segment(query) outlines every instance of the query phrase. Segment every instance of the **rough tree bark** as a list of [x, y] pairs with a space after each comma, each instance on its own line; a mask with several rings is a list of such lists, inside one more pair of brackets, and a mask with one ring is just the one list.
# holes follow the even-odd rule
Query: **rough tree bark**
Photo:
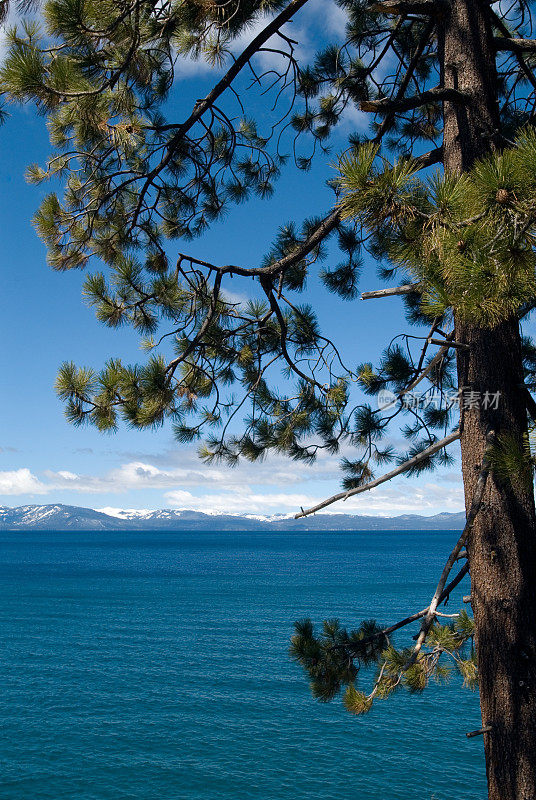
[[[483, 726], [491, 726], [491, 731], [484, 734], [489, 800], [536, 800], [536, 520], [532, 482], [521, 474], [506, 485], [489, 476], [483, 507], [472, 529], [467, 546], [472, 588], [471, 599], [474, 613]], [[440, 41], [444, 84], [470, 96], [470, 102], [462, 104], [444, 103], [444, 164], [446, 171], [463, 172], [490, 149], [501, 145], [497, 137], [499, 118], [493, 37], [486, 0], [452, 0], [451, 9], [443, 19]], [[469, 345], [470, 350], [457, 351], [459, 385], [468, 391], [500, 393], [498, 408], [478, 406], [461, 410], [461, 452], [466, 507], [468, 511], [479, 474], [488, 430], [510, 434], [522, 447], [528, 426], [522, 380], [521, 344], [518, 319], [513, 317], [491, 330], [483, 330], [467, 322], [456, 320], [456, 339]]]

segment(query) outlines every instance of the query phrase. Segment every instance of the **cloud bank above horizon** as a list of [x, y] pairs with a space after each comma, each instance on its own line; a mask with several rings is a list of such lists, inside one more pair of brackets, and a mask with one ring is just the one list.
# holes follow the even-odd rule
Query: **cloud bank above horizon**
[[[201, 464], [192, 450], [179, 451], [168, 451], [161, 454], [123, 454], [128, 457], [116, 466], [96, 474], [65, 469], [34, 471], [27, 467], [11, 470], [0, 471], [0, 496], [6, 504], [35, 502], [36, 498], [51, 498], [53, 502], [82, 500], [93, 507], [123, 507], [143, 509], [171, 508], [237, 514], [248, 513], [265, 514], [290, 513], [316, 504], [338, 490], [339, 473], [336, 460], [325, 456], [312, 465], [290, 462], [283, 457], [271, 457], [258, 464], [241, 463], [234, 469]], [[460, 479], [451, 473], [438, 472], [425, 481], [401, 478], [370, 492], [334, 505], [326, 510], [335, 513], [349, 513], [393, 516], [400, 513], [436, 513], [440, 511], [460, 511], [463, 507], [463, 493]]]

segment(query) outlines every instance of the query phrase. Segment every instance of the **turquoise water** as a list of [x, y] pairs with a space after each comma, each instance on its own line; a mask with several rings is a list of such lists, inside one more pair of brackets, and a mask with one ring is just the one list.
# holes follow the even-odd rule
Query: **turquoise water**
[[[0, 658], [0, 798], [9, 800], [348, 800], [483, 800], [486, 791], [480, 739], [466, 739], [465, 732], [480, 726], [478, 697], [455, 684], [431, 688], [421, 696], [398, 695], [379, 705], [365, 718], [350, 717], [338, 700], [325, 706], [311, 699], [303, 674], [287, 655], [292, 620], [308, 615], [317, 620], [333, 615], [350, 624], [371, 616], [388, 623], [427, 604], [456, 533], [309, 533], [305, 534], [211, 533], [34, 533], [0, 534], [0, 620], [2, 643]], [[466, 585], [449, 604], [455, 612]]]

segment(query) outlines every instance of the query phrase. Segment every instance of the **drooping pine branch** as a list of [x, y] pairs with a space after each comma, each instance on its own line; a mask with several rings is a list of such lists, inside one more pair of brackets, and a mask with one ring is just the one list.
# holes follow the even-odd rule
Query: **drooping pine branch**
[[384, 475], [369, 482], [362, 486], [356, 487], [345, 492], [341, 492], [327, 499], [307, 510], [303, 510], [299, 513], [295, 515], [295, 519], [311, 515], [336, 502], [345, 500], [356, 495], [375, 488], [380, 485], [391, 480], [395, 477], [413, 468], [453, 442], [459, 439], [460, 435], [459, 431], [455, 431], [448, 436], [430, 446]]

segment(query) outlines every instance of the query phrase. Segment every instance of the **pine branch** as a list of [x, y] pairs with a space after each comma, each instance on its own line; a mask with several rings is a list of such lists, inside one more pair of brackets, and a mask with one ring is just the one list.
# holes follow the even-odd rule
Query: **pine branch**
[[[265, 267], [245, 267], [233, 264], [229, 264], [219, 267], [214, 264], [180, 253], [179, 257], [218, 272], [222, 275], [235, 275], [243, 277], [272, 276], [281, 274], [301, 261], [307, 256], [341, 223], [341, 214], [340, 209], [335, 209], [322, 219], [311, 235], [297, 246], [292, 252], [277, 260]], [[411, 160], [417, 169], [422, 169], [440, 162], [442, 158], [442, 147], [437, 147]]]
[[288, 6], [263, 29], [250, 43], [235, 60], [231, 67], [205, 98], [199, 100], [195, 103], [194, 108], [188, 119], [179, 126], [176, 132], [167, 144], [167, 153], [161, 160], [148, 174], [141, 190], [137, 206], [133, 216], [132, 228], [135, 226], [143, 205], [144, 199], [153, 181], [174, 157], [176, 149], [187, 133], [215, 103], [218, 99], [232, 84], [235, 78], [264, 44], [287, 22], [296, 14], [308, 0], [291, 0]]
[[[397, 101], [402, 101], [412, 78], [433, 32], [435, 25], [435, 21], [431, 19], [422, 34], [403, 78], [398, 87], [394, 100]], [[392, 125], [394, 112], [392, 110], [387, 113], [378, 129], [375, 138], [375, 142], [380, 142], [386, 132]], [[365, 111], [362, 104], [361, 109]]]
[[268, 300], [271, 308], [277, 319], [280, 327], [280, 342], [281, 352], [287, 364], [292, 371], [306, 382], [319, 389], [324, 392], [324, 387], [311, 377], [302, 371], [291, 357], [287, 348], [287, 325], [279, 305], [276, 300], [273, 293], [270, 281], [265, 277], [261, 279], [261, 284]]
[[[522, 53], [519, 49], [513, 50], [518, 63], [525, 76], [535, 90], [536, 88], [536, 78], [530, 68], [528, 67], [523, 58]], [[497, 28], [506, 40], [514, 40], [514, 38], [506, 25], [498, 14], [496, 14], [490, 7], [489, 12], [491, 16], [493, 25]]]
[[447, 11], [450, 5], [446, 0], [383, 0], [383, 2], [376, 2], [371, 4], [368, 8], [369, 11], [395, 16], [418, 15], [424, 15], [439, 16]]
[[227, 72], [205, 98], [197, 101], [191, 115], [180, 127], [167, 146], [172, 150], [177, 143], [215, 102], [220, 96], [231, 84], [236, 76], [262, 46], [273, 35], [300, 10], [307, 0], [291, 0], [288, 6], [261, 31], [241, 53]]
[[415, 283], [411, 284], [407, 284], [396, 287], [389, 288], [361, 293], [361, 300], [378, 299], [391, 296], [395, 296], [409, 294], [418, 290], [419, 283]]
[[443, 358], [448, 352], [450, 345], [449, 340], [453, 338], [453, 332], [446, 337], [446, 341], [441, 347], [422, 372], [403, 390], [398, 394], [398, 399], [400, 399], [406, 394], [413, 390], [434, 368]]
[[413, 109], [431, 102], [447, 101], [460, 104], [466, 104], [469, 99], [467, 95], [455, 89], [447, 87], [436, 87], [432, 89], [424, 91], [411, 97], [395, 99], [387, 98], [383, 98], [378, 100], [362, 101], [360, 104], [360, 109], [365, 112], [386, 113], [404, 112]]
[[226, 275], [246, 277], [252, 277], [275, 276], [284, 272], [301, 261], [331, 233], [340, 224], [340, 210], [336, 209], [322, 219], [311, 235], [288, 254], [265, 267], [245, 267], [234, 264], [229, 264], [221, 266], [201, 260], [189, 255], [180, 253], [178, 257], [218, 273], [222, 276]]
[[297, 519], [308, 516], [340, 500], [345, 500], [352, 496], [359, 494], [372, 489], [388, 481], [418, 464], [453, 442], [460, 438], [460, 432], [457, 430], [448, 436], [432, 445], [397, 467], [388, 473], [368, 483], [345, 492], [341, 492], [335, 495], [307, 510], [302, 509], [300, 513], [296, 514], [294, 518]]
[[215, 318], [217, 310], [222, 277], [221, 274], [217, 274], [215, 280], [211, 298], [211, 302], [209, 310], [202, 324], [197, 333], [181, 355], [169, 363], [166, 369], [166, 375], [169, 381], [179, 365], [185, 361], [188, 357], [202, 341], [203, 338]]
[[[437, 605], [441, 605], [444, 601], [448, 599], [453, 590], [463, 579], [469, 571], [469, 567], [466, 563], [455, 577], [445, 586], [439, 597]], [[387, 636], [405, 626], [423, 617], [429, 612], [430, 606], [427, 607], [416, 613], [392, 625], [387, 628], [383, 629], [382, 633]]]
[[522, 53], [527, 52], [536, 52], [536, 39], [513, 38], [502, 37], [494, 37], [494, 46], [497, 51], [509, 51]]
[[[391, 625], [378, 631], [370, 637], [358, 641], [355, 645], [356, 648], [361, 647], [379, 637], [387, 637], [398, 630], [411, 624], [421, 619], [429, 613], [430, 605], [418, 611]], [[456, 575], [444, 588], [439, 598], [438, 605], [440, 605], [449, 598], [450, 594], [469, 572], [469, 567], [466, 563]], [[334, 649], [352, 649], [352, 642], [339, 645], [334, 645]]]

